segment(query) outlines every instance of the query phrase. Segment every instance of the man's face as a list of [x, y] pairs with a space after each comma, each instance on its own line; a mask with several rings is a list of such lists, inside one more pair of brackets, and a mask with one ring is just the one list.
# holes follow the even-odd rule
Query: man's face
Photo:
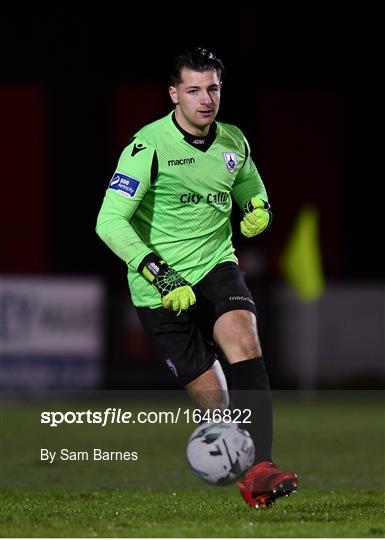
[[205, 135], [208, 131], [209, 126], [214, 120], [219, 109], [221, 85], [218, 74], [215, 70], [210, 70], [202, 72], [193, 71], [185, 68], [181, 72], [182, 82], [176, 86], [171, 86], [169, 90], [171, 98], [176, 107], [176, 119], [183, 129], [194, 135]]

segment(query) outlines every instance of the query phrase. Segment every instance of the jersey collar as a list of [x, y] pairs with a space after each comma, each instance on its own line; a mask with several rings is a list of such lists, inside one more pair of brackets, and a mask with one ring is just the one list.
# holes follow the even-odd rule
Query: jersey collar
[[186, 142], [195, 148], [205, 153], [211, 146], [215, 140], [216, 136], [217, 126], [216, 122], [213, 122], [210, 126], [209, 131], [207, 135], [203, 137], [193, 135], [184, 130], [177, 122], [175, 116], [175, 111], [172, 114], [172, 120], [177, 129], [182, 133]]

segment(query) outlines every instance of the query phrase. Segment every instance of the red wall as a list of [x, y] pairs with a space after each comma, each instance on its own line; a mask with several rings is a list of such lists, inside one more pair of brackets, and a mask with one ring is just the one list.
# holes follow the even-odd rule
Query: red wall
[[1, 189], [0, 217], [1, 243], [0, 271], [7, 273], [38, 273], [46, 270], [47, 262], [47, 231], [46, 164], [47, 142], [44, 103], [44, 92], [40, 86], [28, 85], [0, 87], [0, 114], [1, 120], [0, 143], [1, 152], [0, 167]]
[[157, 120], [168, 113], [173, 107], [167, 91], [167, 86], [156, 84], [130, 84], [126, 83], [117, 87], [114, 93], [113, 100], [113, 113], [114, 123], [113, 127], [115, 143], [119, 150], [123, 150], [124, 147], [137, 130], [147, 124]]

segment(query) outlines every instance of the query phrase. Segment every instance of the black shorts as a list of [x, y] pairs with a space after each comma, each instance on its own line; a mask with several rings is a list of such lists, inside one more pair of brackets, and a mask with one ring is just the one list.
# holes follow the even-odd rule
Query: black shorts
[[223, 314], [229, 311], [243, 309], [256, 313], [255, 305], [250, 292], [245, 282], [244, 274], [235, 263], [227, 262], [216, 266], [197, 284], [193, 287], [198, 303], [187, 311], [182, 311], [179, 315], [175, 312], [162, 307], [154, 309], [140, 307], [136, 308], [147, 335], [150, 339], [156, 351], [182, 385], [187, 384], [209, 369], [218, 357], [218, 351], [213, 341], [213, 329], [215, 321]]

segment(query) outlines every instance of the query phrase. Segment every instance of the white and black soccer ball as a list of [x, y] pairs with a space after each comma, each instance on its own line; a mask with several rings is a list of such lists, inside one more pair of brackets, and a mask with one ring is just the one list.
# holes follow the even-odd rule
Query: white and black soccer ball
[[214, 485], [224, 485], [232, 483], [241, 477], [243, 473], [251, 467], [254, 462], [255, 450], [254, 444], [248, 432], [232, 422], [225, 422], [210, 422], [199, 425], [192, 433], [187, 446], [187, 459], [191, 467], [198, 476], [207, 483]]

